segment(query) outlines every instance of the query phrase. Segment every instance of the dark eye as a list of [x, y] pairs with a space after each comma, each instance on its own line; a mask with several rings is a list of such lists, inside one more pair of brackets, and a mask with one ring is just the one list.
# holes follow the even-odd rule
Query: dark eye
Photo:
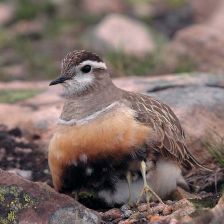
[[81, 70], [83, 73], [87, 73], [91, 71], [91, 66], [90, 65], [86, 65], [82, 67]]

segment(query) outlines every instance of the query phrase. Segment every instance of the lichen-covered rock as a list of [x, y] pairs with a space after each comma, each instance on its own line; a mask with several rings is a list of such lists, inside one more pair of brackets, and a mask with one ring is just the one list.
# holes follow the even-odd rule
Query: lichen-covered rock
[[86, 208], [71, 198], [65, 195], [57, 193], [51, 188], [47, 185], [42, 183], [36, 183], [28, 181], [16, 175], [0, 170], [0, 223], [4, 224], [25, 223], [30, 223], [69, 224], [79, 223], [94, 224], [98, 224], [101, 220], [99, 215], [95, 212], [91, 210]]

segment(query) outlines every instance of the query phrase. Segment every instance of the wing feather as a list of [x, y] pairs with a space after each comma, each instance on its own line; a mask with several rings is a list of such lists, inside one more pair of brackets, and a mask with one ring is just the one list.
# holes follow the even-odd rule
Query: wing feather
[[136, 119], [140, 122], [148, 126], [152, 127], [157, 135], [157, 141], [154, 149], [158, 152], [163, 156], [172, 158], [181, 163], [187, 167], [190, 165], [196, 165], [204, 168], [187, 149], [186, 145], [184, 132], [177, 117], [170, 108], [170, 107], [153, 98], [149, 96], [129, 92], [125, 92], [124, 99], [128, 101], [133, 109], [136, 113]]

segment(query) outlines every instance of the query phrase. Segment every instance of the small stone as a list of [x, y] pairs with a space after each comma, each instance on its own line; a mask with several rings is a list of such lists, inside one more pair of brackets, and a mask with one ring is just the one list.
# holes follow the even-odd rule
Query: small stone
[[43, 173], [44, 172], [46, 174], [50, 174], [50, 171], [48, 169], [44, 169]]
[[161, 221], [161, 217], [159, 215], [156, 215], [152, 216], [148, 216], [147, 219], [151, 222], [157, 222]]
[[135, 224], [139, 223], [137, 219], [127, 219], [129, 220], [124, 220], [119, 222], [118, 224]]
[[123, 212], [127, 211], [125, 210], [130, 210], [130, 206], [127, 204], [125, 204], [119, 209]]
[[130, 210], [125, 210], [122, 215], [123, 218], [129, 218], [132, 214], [133, 212]]
[[141, 212], [147, 211], [148, 205], [146, 204], [140, 204], [142, 205], [138, 206], [138, 211]]
[[161, 204], [159, 204], [156, 206], [151, 208], [151, 209], [152, 214], [156, 214], [154, 215], [158, 214], [162, 214], [163, 211], [165, 206], [166, 206], [166, 205], [159, 203]]
[[122, 214], [120, 210], [121, 209], [114, 208], [109, 210], [104, 213], [103, 214], [102, 216], [104, 221], [108, 221], [106, 222], [111, 221], [117, 219], [122, 218]]
[[162, 212], [162, 215], [166, 216], [172, 213], [172, 210], [173, 212], [172, 206], [166, 205]]
[[171, 205], [175, 203], [171, 200], [167, 200], [166, 203], [167, 205]]

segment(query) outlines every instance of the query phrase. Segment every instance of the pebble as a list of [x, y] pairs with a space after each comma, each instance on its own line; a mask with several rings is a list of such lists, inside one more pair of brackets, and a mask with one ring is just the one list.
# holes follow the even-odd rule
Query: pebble
[[147, 211], [148, 205], [146, 204], [142, 204], [138, 206], [138, 211], [141, 212]]
[[138, 220], [136, 219], [129, 219], [127, 220], [123, 220], [118, 223], [119, 224], [137, 224], [138, 222]]
[[122, 214], [120, 210], [121, 209], [114, 208], [109, 210], [104, 213], [103, 213], [102, 217], [104, 221], [111, 221], [117, 219], [122, 218]]
[[125, 210], [130, 210], [130, 206], [127, 204], [125, 204], [119, 209], [123, 212], [127, 211]]
[[129, 218], [132, 214], [133, 212], [130, 210], [125, 210], [122, 215], [122, 218]]
[[162, 212], [162, 215], [166, 216], [171, 214], [173, 210], [172, 206], [166, 205]]

